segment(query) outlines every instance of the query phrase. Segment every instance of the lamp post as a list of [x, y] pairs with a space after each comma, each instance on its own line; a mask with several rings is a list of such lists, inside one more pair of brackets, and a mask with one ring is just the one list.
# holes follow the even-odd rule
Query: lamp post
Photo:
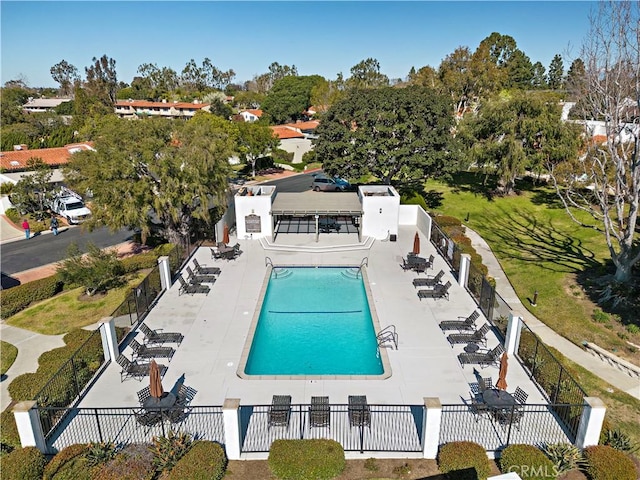
[[537, 289], [534, 293], [533, 300], [531, 304], [534, 307], [538, 306], [537, 305], [538, 293]]

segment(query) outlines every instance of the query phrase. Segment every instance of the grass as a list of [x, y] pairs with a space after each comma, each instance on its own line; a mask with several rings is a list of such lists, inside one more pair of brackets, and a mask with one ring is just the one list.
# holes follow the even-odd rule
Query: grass
[[106, 295], [96, 296], [88, 299], [83, 296], [84, 291], [82, 287], [60, 293], [54, 297], [38, 303], [22, 311], [8, 319], [5, 323], [42, 334], [51, 335], [63, 334], [73, 329], [83, 327], [97, 322], [101, 319], [112, 314], [131, 291], [131, 287], [139, 283], [143, 275], [136, 275], [124, 286], [109, 291]]
[[[603, 274], [609, 254], [603, 235], [593, 229], [579, 228], [569, 217], [551, 189], [543, 187], [532, 188], [517, 195], [491, 199], [479, 185], [481, 178], [469, 173], [457, 175], [450, 184], [432, 181], [426, 183], [427, 198], [440, 204], [434, 211], [460, 218], [487, 241], [525, 307], [551, 328], [579, 346], [583, 340], [595, 343], [640, 365], [640, 354], [617, 335], [624, 330], [620, 324], [606, 326], [593, 320], [594, 304], [583, 293], [582, 277]], [[627, 334], [632, 343], [640, 344], [640, 334]], [[529, 300], [538, 291], [537, 307], [531, 307]]]
[[18, 353], [18, 349], [13, 345], [9, 343], [4, 341], [0, 341], [0, 374], [4, 375], [12, 365], [16, 358]]

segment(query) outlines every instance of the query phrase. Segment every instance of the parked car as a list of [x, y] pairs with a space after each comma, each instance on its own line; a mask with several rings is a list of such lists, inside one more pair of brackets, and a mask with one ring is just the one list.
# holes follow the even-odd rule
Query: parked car
[[334, 179], [322, 176], [315, 176], [312, 185], [312, 189], [317, 192], [318, 191], [342, 191], [345, 189], [341, 185], [337, 183]]
[[91, 211], [85, 205], [80, 195], [67, 188], [63, 187], [51, 203], [51, 210], [55, 213], [65, 218], [69, 224], [77, 224], [82, 222], [91, 216]]

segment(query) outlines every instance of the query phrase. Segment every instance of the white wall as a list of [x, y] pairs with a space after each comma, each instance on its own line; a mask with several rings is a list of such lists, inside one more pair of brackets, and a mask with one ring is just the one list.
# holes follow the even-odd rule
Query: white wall
[[359, 196], [361, 200], [363, 209], [362, 226], [362, 235], [381, 240], [386, 238], [390, 235], [397, 235], [398, 231], [400, 196], [394, 188], [389, 186], [361, 186], [359, 189]]
[[[236, 194], [235, 198], [236, 230], [238, 239], [243, 239], [246, 237], [250, 237], [254, 239], [273, 236], [273, 223], [271, 213], [271, 208], [272, 202], [276, 189], [272, 186], [251, 186], [246, 188], [252, 192], [252, 196]], [[246, 230], [245, 217], [252, 214], [260, 216], [261, 233], [248, 234]]]
[[292, 163], [302, 163], [302, 156], [313, 148], [311, 140], [300, 138], [293, 139], [285, 139], [280, 141], [279, 148], [295, 155], [293, 158]]

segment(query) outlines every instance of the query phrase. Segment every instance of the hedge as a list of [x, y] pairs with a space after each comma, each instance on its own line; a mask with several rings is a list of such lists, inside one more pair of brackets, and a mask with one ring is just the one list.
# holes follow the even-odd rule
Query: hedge
[[45, 300], [52, 297], [63, 290], [63, 283], [59, 278], [57, 274], [49, 277], [44, 278], [23, 284], [3, 291], [0, 300], [0, 307], [2, 311], [2, 315], [5, 319], [15, 314], [24, 309], [34, 302]]
[[501, 453], [499, 461], [500, 469], [502, 473], [516, 472], [523, 480], [543, 480], [556, 479], [557, 475], [557, 470], [553, 462], [540, 450], [533, 445], [521, 444], [512, 444], [505, 448]]
[[189, 450], [176, 464], [171, 470], [165, 480], [180, 480], [184, 479], [197, 480], [219, 480], [223, 478], [226, 472], [227, 460], [223, 447], [218, 443], [210, 441], [195, 441]]
[[591, 480], [636, 480], [638, 476], [634, 463], [626, 454], [613, 448], [608, 446], [599, 445], [588, 447], [584, 450], [586, 465], [586, 470]]
[[308, 440], [275, 440], [271, 445], [268, 458], [268, 464], [273, 474], [283, 480], [321, 480], [334, 478], [344, 470], [346, 464], [343, 447], [337, 441], [325, 439], [312, 439]]
[[484, 447], [474, 442], [461, 441], [459, 442], [450, 442], [440, 447], [437, 459], [439, 470], [443, 473], [452, 473], [455, 475], [451, 477], [457, 480], [486, 480], [491, 471], [491, 466]]
[[71, 480], [79, 478], [90, 480], [91, 476], [88, 471], [89, 469], [84, 456], [88, 449], [88, 444], [73, 444], [63, 449], [57, 453], [45, 467], [43, 476], [43, 480], [60, 480], [67, 479]]
[[46, 462], [45, 456], [35, 447], [27, 447], [25, 448], [19, 448], [6, 455], [0, 456], [0, 471], [3, 479], [12, 480], [41, 480]]

